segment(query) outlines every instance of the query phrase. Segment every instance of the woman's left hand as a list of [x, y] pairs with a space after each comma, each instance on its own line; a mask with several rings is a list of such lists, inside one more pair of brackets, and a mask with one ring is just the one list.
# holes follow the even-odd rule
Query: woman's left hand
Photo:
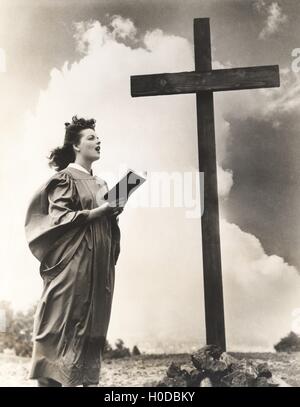
[[117, 207], [113, 208], [113, 209], [111, 213], [111, 216], [115, 216], [116, 217], [121, 213], [123, 212], [124, 208], [125, 207]]

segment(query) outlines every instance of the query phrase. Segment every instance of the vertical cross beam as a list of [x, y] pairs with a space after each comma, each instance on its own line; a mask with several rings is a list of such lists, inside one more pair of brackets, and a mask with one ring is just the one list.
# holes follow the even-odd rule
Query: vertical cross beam
[[[203, 268], [205, 308], [206, 332], [206, 338], [207, 344], [216, 344], [226, 351], [224, 311], [222, 278], [219, 224], [219, 215], [217, 177], [216, 152], [215, 132], [214, 123], [214, 107], [213, 92], [210, 91], [196, 92], [197, 116], [198, 146], [199, 171], [204, 173], [204, 211], [201, 218], [202, 234]], [[211, 71], [212, 67], [211, 58], [211, 50], [210, 27], [208, 18], [194, 19], [194, 41], [195, 63], [195, 71], [200, 72]]]
[[132, 97], [196, 93], [197, 111], [198, 145], [199, 171], [204, 173], [204, 210], [201, 218], [202, 234], [205, 313], [207, 343], [218, 345], [225, 351], [226, 349], [221, 260], [221, 252], [220, 241], [216, 154], [213, 93], [215, 91], [250, 89], [280, 87], [279, 65], [212, 70], [211, 53], [210, 27], [208, 18], [194, 19], [194, 38], [195, 72], [167, 73], [131, 76], [131, 93]]

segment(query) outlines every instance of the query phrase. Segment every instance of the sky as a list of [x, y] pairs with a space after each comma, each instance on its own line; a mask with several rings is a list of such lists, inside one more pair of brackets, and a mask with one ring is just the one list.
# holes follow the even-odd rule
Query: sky
[[[300, 5], [297, 0], [267, 1], [228, 0], [168, 1], [96, 1], [0, 0], [0, 77], [1, 191], [1, 242], [0, 299], [10, 300], [16, 309], [24, 309], [39, 298], [42, 288], [37, 262], [28, 249], [24, 234], [24, 221], [27, 205], [34, 191], [52, 175], [46, 159], [50, 149], [63, 143], [64, 125], [75, 114], [96, 118], [98, 132], [102, 140], [102, 157], [93, 167], [95, 173], [113, 185], [126, 166], [154, 173], [196, 173], [198, 168], [195, 95], [186, 95], [134, 98], [130, 97], [130, 76], [138, 74], [189, 71], [194, 70], [193, 47], [193, 18], [210, 17], [213, 69], [235, 67], [278, 64], [280, 68], [281, 88], [217, 93], [214, 97], [223, 278], [227, 345], [230, 350], [272, 350], [272, 346], [298, 324], [295, 317], [300, 306], [300, 258], [298, 249], [300, 241], [298, 207], [300, 192], [299, 138], [300, 72], [293, 70], [293, 50], [300, 48]], [[190, 350], [205, 342], [204, 310], [200, 219], [186, 216], [186, 208], [148, 208], [133, 205], [148, 192], [145, 186], [119, 218], [122, 236], [120, 257], [117, 266], [113, 308], [108, 336], [112, 341], [121, 336], [131, 347], [135, 344], [148, 351], [181, 351]]]

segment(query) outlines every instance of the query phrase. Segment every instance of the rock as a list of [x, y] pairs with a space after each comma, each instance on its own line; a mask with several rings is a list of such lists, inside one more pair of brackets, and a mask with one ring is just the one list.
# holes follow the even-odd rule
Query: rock
[[181, 375], [181, 368], [179, 364], [177, 363], [172, 362], [168, 369], [166, 373], [168, 377], [173, 378]]
[[200, 387], [213, 387], [211, 380], [208, 377], [204, 378], [202, 381], [201, 379]]
[[199, 387], [200, 385], [201, 380], [205, 378], [204, 374], [196, 369], [194, 369], [189, 372], [189, 377], [187, 381], [188, 386], [191, 387]]
[[279, 385], [280, 384], [275, 381], [262, 376], [263, 377], [258, 377], [255, 382], [255, 387], [278, 387]]
[[230, 387], [255, 387], [256, 380], [258, 376], [258, 372], [254, 365], [249, 361], [243, 360], [231, 366], [232, 371], [221, 379], [221, 384]]
[[186, 377], [180, 376], [179, 376], [173, 379], [173, 386], [171, 387], [187, 387], [187, 382], [185, 378]]
[[257, 377], [258, 375], [258, 371], [255, 365], [252, 361], [244, 359], [238, 361], [238, 363], [234, 365], [234, 369], [243, 371], [248, 374], [254, 377]]
[[288, 384], [273, 380], [272, 374], [267, 363], [259, 363], [245, 359], [240, 360], [221, 350], [222, 349], [214, 345], [208, 345], [191, 354], [191, 363], [184, 364], [182, 369], [181, 364], [172, 362], [168, 368], [166, 375], [162, 380], [157, 383], [156, 387], [235, 387], [275, 387]]
[[203, 353], [204, 353], [212, 357], [214, 358], [212, 359], [219, 359], [223, 352], [221, 348], [219, 346], [215, 345], [207, 345], [203, 347], [196, 353], [200, 352]]
[[181, 372], [181, 377], [182, 377], [188, 382], [190, 379], [190, 375], [188, 371], [184, 369], [182, 369]]
[[223, 384], [227, 387], [254, 387], [256, 378], [246, 373], [239, 371], [234, 371], [221, 379], [221, 384]]
[[221, 355], [219, 360], [225, 363], [229, 370], [235, 365], [238, 364], [239, 361], [237, 359], [225, 352], [224, 351]]
[[205, 373], [205, 376], [207, 376], [214, 381], [218, 381], [222, 377], [228, 373], [228, 367], [224, 361], [218, 360], [223, 352], [219, 347], [212, 345], [206, 346], [191, 355], [191, 359], [194, 365], [200, 372]]
[[267, 363], [259, 363], [261, 364], [257, 365], [258, 377], [272, 378], [272, 374], [271, 371], [270, 371]]
[[255, 387], [271, 387], [273, 386], [268, 383], [268, 379], [267, 378], [262, 376], [263, 377], [258, 377], [255, 382]]
[[172, 379], [176, 380], [178, 379], [180, 383], [183, 379], [187, 385], [190, 381], [190, 376], [189, 372], [185, 369], [181, 369], [181, 368], [180, 364], [172, 362], [168, 369], [166, 373], [168, 378], [172, 378]]
[[155, 387], [187, 387], [187, 383], [184, 377], [182, 376], [178, 376], [174, 378], [172, 378], [165, 376], [162, 380], [157, 383]]
[[173, 379], [166, 376], [154, 385], [156, 386], [154, 387], [172, 387], [173, 381]]

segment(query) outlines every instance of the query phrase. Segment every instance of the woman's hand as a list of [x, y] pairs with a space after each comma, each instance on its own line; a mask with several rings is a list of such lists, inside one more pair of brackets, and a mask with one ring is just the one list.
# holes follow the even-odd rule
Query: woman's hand
[[91, 209], [89, 215], [88, 220], [90, 220], [100, 218], [103, 216], [117, 216], [123, 211], [126, 200], [124, 199], [120, 199], [112, 202], [106, 202], [97, 208]]
[[106, 202], [102, 205], [99, 207], [102, 208], [103, 214], [107, 215], [108, 216], [117, 216], [122, 212], [124, 208], [123, 203], [115, 201], [110, 203]]

